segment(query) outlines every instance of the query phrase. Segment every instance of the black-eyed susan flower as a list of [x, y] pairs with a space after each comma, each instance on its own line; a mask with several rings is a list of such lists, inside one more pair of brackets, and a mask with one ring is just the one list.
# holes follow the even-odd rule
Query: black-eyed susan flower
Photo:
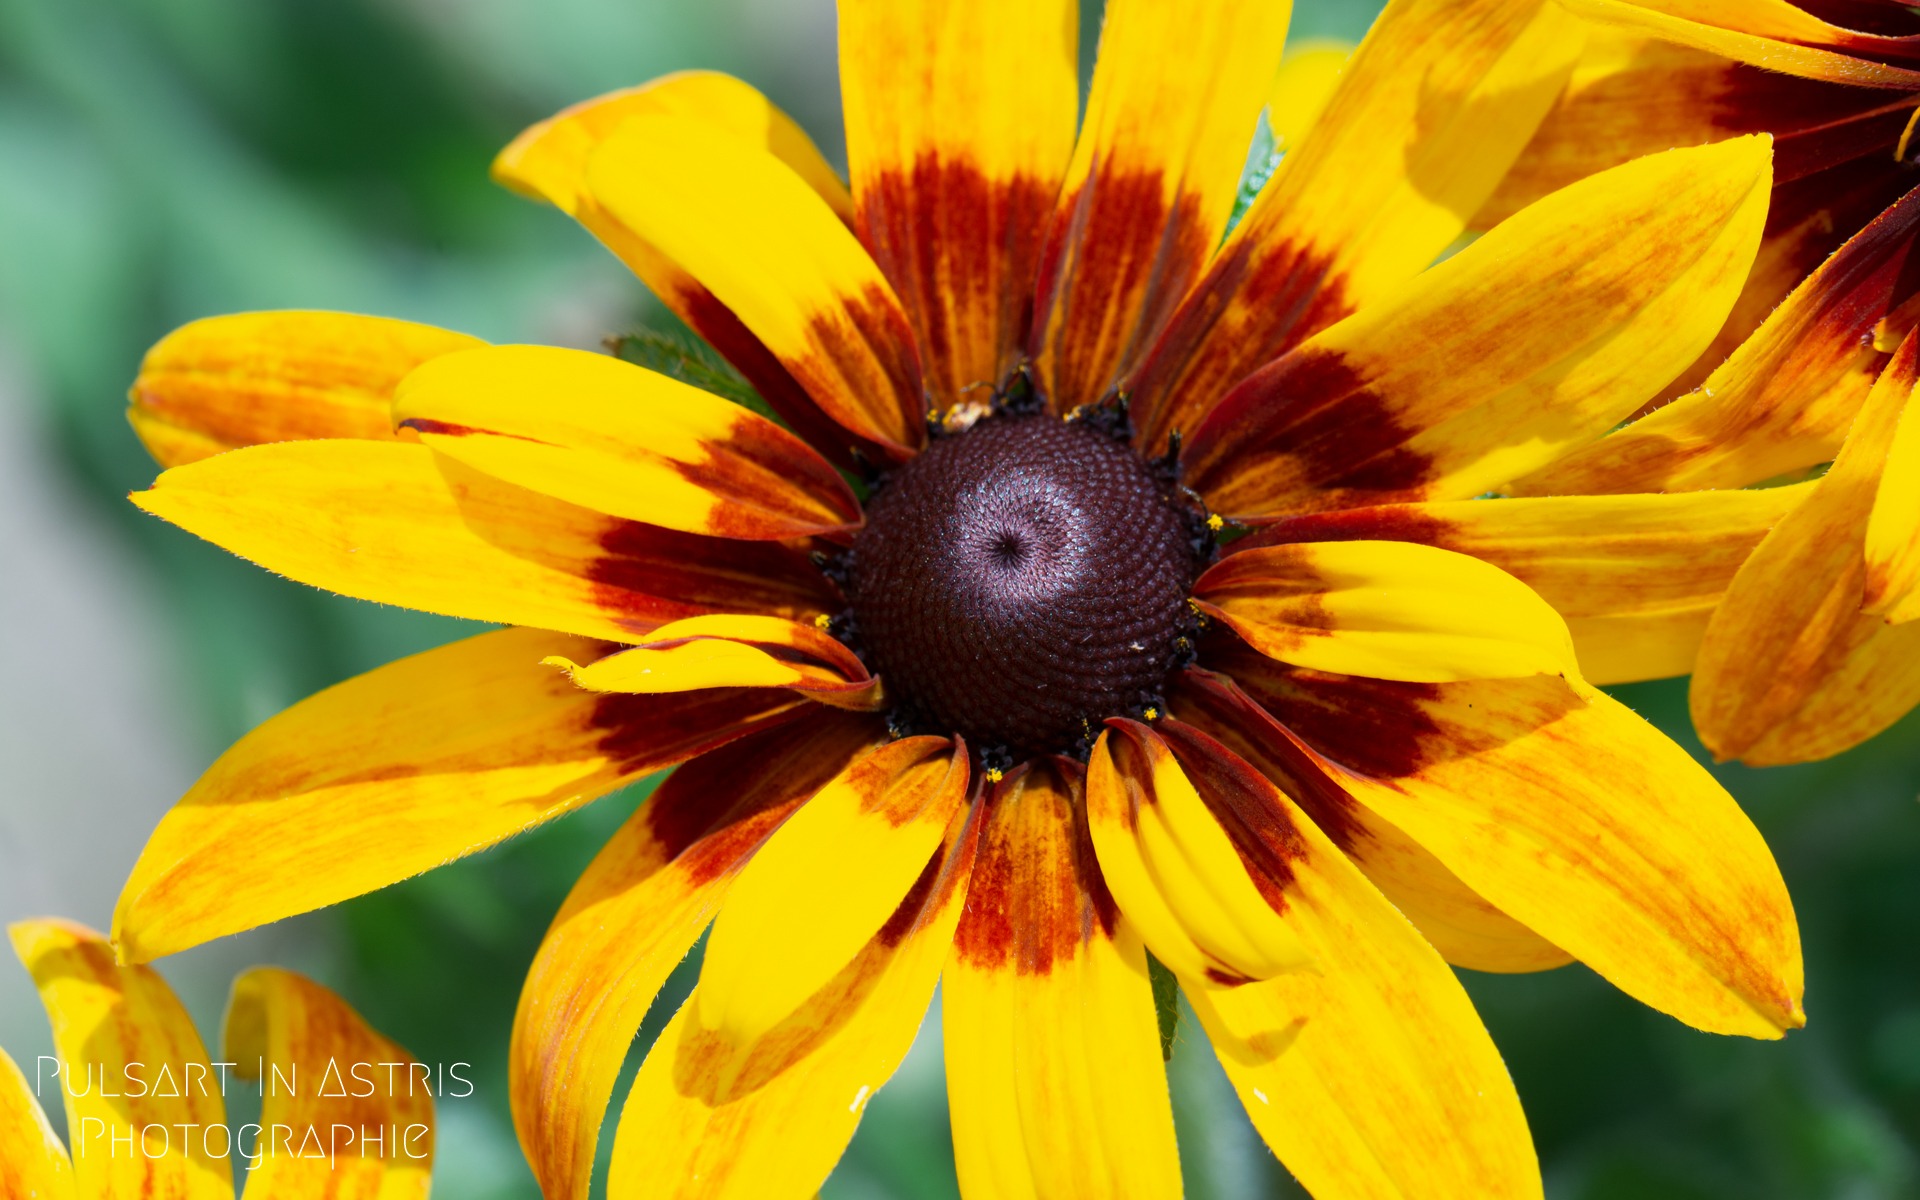
[[1728, 577], [1790, 502], [1775, 493], [1478, 500], [1581, 449], [1641, 407], [1709, 345], [1746, 278], [1765, 222], [1771, 147], [1759, 136], [1632, 161], [1545, 197], [1448, 257], [1565, 83], [1580, 35], [1559, 8], [1516, 0], [1394, 2], [1326, 96], [1323, 71], [1285, 71], [1286, 158], [1228, 233], [1248, 143], [1281, 59], [1285, 5], [1112, 3], [1077, 137], [1074, 4], [846, 3], [840, 16], [851, 191], [792, 123], [739, 81], [690, 73], [583, 104], [527, 131], [495, 163], [498, 177], [577, 216], [748, 379], [782, 424], [611, 356], [473, 341], [370, 317], [280, 313], [202, 321], [155, 347], [135, 388], [134, 421], [170, 470], [137, 503], [274, 571], [346, 594], [515, 626], [412, 658], [327, 690], [263, 725], [222, 758], [154, 833], [116, 914], [119, 947], [138, 960], [364, 892], [499, 840], [659, 768], [682, 762], [582, 876], [531, 967], [514, 1030], [514, 1108], [523, 1145], [549, 1198], [583, 1197], [620, 1064], [666, 974], [712, 924], [699, 984], [640, 1066], [612, 1144], [612, 1195], [809, 1196], [912, 1039], [939, 981], [960, 1181], [969, 1195], [1177, 1195], [1180, 1186], [1148, 952], [1183, 985], [1262, 1136], [1316, 1195], [1532, 1196], [1541, 1182], [1512, 1083], [1447, 963], [1506, 972], [1584, 961], [1627, 992], [1701, 1029], [1771, 1038], [1801, 1022], [1798, 932], [1771, 856], [1732, 800], [1684, 753], [1591, 684], [1683, 672]]
[[[0, 1196], [21, 1200], [116, 1200], [123, 1197], [231, 1198], [236, 1165], [246, 1168], [246, 1195], [274, 1200], [361, 1196], [398, 1200], [428, 1196], [433, 1149], [433, 1094], [442, 1079], [371, 1028], [333, 992], [295, 973], [271, 967], [254, 968], [236, 979], [226, 1016], [220, 1060], [212, 1060], [180, 1001], [154, 969], [119, 963], [106, 938], [73, 922], [45, 919], [11, 925], [13, 947], [37, 985], [51, 1024], [55, 1054], [37, 1058], [32, 1080], [0, 1049]], [[40, 1098], [56, 1090], [64, 1106], [67, 1138], [63, 1145], [47, 1120]], [[229, 1120], [225, 1098], [243, 1093], [256, 1098], [259, 1115], [247, 1121]]]
[[1912, 360], [1896, 353], [1920, 314], [1911, 260], [1920, 225], [1920, 192], [1911, 191], [1920, 85], [1920, 17], [1900, 5], [1680, 4], [1665, 0], [1571, 0], [1570, 7], [1599, 23], [1570, 86], [1483, 217], [1651, 146], [1697, 145], [1764, 129], [1777, 136], [1776, 186], [1766, 238], [1742, 298], [1708, 352], [1669, 391], [1673, 401], [1521, 484], [1521, 490], [1592, 493], [1751, 486], [1835, 464], [1744, 563], [1701, 642], [1691, 688], [1695, 727], [1715, 754], [1760, 765], [1820, 759], [1868, 740], [1920, 703], [1920, 599], [1920, 500], [1913, 483], [1920, 458], [1920, 417], [1912, 416]]

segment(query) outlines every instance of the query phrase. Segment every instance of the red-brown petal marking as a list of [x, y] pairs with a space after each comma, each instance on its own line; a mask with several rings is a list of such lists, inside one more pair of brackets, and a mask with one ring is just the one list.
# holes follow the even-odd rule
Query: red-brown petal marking
[[818, 710], [784, 727], [749, 735], [724, 752], [703, 755], [671, 774], [605, 847], [576, 883], [529, 968], [513, 1029], [511, 1096], [516, 1128], [544, 1194], [557, 1200], [580, 1200], [587, 1195], [599, 1131], [624, 1056], [659, 988], [717, 911], [729, 883], [771, 831], [857, 755], [881, 742], [885, 733], [879, 722]]
[[1388, 6], [1342, 73], [1337, 90], [1302, 146], [1290, 148], [1275, 174], [1127, 384], [1138, 445], [1147, 453], [1162, 453], [1174, 428], [1189, 433], [1230, 388], [1265, 363], [1414, 276], [1456, 239], [1545, 113], [1576, 55], [1581, 31], [1556, 5], [1517, 0], [1405, 0]]
[[1208, 734], [1246, 761], [1299, 806], [1322, 832], [1394, 903], [1451, 964], [1478, 970], [1505, 973], [1544, 970], [1573, 961], [1569, 955], [1483, 899], [1409, 836], [1356, 799], [1339, 780], [1343, 775], [1249, 698], [1228, 677], [1191, 668], [1182, 673], [1169, 698], [1170, 711], [1181, 720]]
[[1032, 285], [1043, 238], [1073, 143], [1076, 111], [1077, 5], [1067, 0], [947, 0], [909, 4], [867, 0], [840, 5], [840, 64], [858, 232], [898, 294], [914, 327], [934, 408], [983, 408], [1017, 362], [1031, 321]]
[[1121, 0], [1107, 7], [1085, 121], [1052, 221], [1040, 271], [1030, 349], [1045, 393], [1057, 413], [1100, 400], [1141, 358], [1205, 265], [1225, 227], [1258, 113], [1280, 60], [1288, 14], [1287, 4], [1171, 5], [1159, 0]]
[[1826, 461], [1834, 455], [1863, 400], [1875, 366], [1873, 340], [1877, 325], [1914, 293], [1912, 249], [1920, 232], [1920, 189], [1914, 189], [1862, 230], [1793, 292], [1700, 389], [1513, 484], [1520, 494], [1585, 494], [1743, 486]]

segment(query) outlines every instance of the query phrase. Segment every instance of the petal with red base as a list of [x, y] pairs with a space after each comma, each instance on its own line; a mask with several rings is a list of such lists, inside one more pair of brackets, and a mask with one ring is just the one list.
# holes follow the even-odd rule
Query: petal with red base
[[1050, 224], [1037, 287], [1031, 349], [1042, 391], [1057, 413], [1100, 401], [1141, 360], [1214, 251], [1230, 215], [1255, 124], [1279, 62], [1291, 3], [1184, 6], [1153, 0], [1117, 0], [1107, 6], [1085, 120]]
[[1555, 5], [1518, 0], [1399, 0], [1388, 5], [1350, 62], [1305, 141], [1287, 152], [1276, 172], [1127, 385], [1138, 447], [1157, 455], [1175, 428], [1190, 434], [1208, 411], [1241, 379], [1316, 332], [1390, 292], [1424, 269], [1462, 232], [1545, 114], [1577, 56], [1584, 30]]
[[1068, 0], [942, 0], [924, 5], [852, 0], [839, 6], [840, 66], [858, 231], [898, 294], [915, 330], [931, 400], [943, 413], [957, 405], [967, 414], [983, 410], [1017, 363], [1031, 322], [1032, 285], [1046, 228], [1073, 144], [1077, 106], [1077, 5]]
[[608, 843], [574, 886], [533, 959], [515, 1016], [511, 1056], [511, 1097], [516, 1129], [544, 1194], [557, 1200], [582, 1200], [588, 1193], [599, 1132], [624, 1059], [658, 990], [713, 918], [734, 878], [771, 832], [858, 756], [884, 742], [885, 730], [878, 722], [818, 711], [781, 727], [747, 735], [723, 753], [705, 755], [674, 771]]
[[270, 719], [228, 750], [160, 822], [125, 885], [116, 910], [114, 936], [121, 953], [140, 962], [384, 887], [517, 834], [656, 770], [694, 756], [768, 723], [792, 718], [802, 701], [787, 692], [725, 689], [683, 696], [594, 695], [539, 661], [552, 653], [589, 658], [598, 647], [590, 639], [517, 628], [485, 634], [396, 662], [328, 689]]

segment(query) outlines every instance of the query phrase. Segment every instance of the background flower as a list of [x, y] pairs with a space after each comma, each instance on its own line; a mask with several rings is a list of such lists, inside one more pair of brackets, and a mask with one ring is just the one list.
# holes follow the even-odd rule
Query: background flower
[[[823, 0], [584, 0], [532, 5], [513, 0], [355, 0], [319, 5], [232, 0], [5, 0], [0, 7], [0, 447], [0, 600], [7, 615], [0, 829], [0, 916], [53, 907], [100, 923], [142, 837], [203, 763], [255, 722], [322, 685], [464, 632], [460, 625], [336, 599], [277, 581], [127, 513], [119, 497], [152, 473], [117, 411], [142, 348], [185, 319], [238, 309], [310, 304], [391, 313], [487, 336], [593, 345], [602, 334], [653, 318], [617, 263], [575, 230], [485, 182], [485, 161], [520, 126], [574, 99], [683, 66], [721, 66], [760, 84], [837, 155], [831, 5]], [[1912, 719], [1861, 752], [1812, 769], [1721, 772], [1763, 826], [1795, 893], [1808, 949], [1813, 1028], [1774, 1048], [1713, 1041], [1641, 1011], [1577, 968], [1530, 978], [1467, 977], [1526, 1099], [1552, 1190], [1565, 1196], [1908, 1195], [1920, 1179], [1920, 971], [1909, 948], [1920, 917], [1909, 865], [1920, 848], [1920, 752]], [[205, 1022], [238, 958], [298, 958], [422, 1058], [493, 1058], [473, 1103], [442, 1105], [442, 1195], [531, 1195], [510, 1153], [501, 1058], [517, 980], [565, 887], [638, 797], [631, 792], [501, 850], [275, 933], [277, 945], [217, 946], [165, 966]], [[929, 1038], [872, 1112], [827, 1196], [951, 1194], [938, 1044]], [[1197, 1037], [1186, 1037], [1174, 1058], [1177, 1115], [1187, 1130], [1189, 1195], [1246, 1195], [1274, 1173]], [[1294, 34], [1358, 36], [1371, 12], [1365, 3], [1302, 0]], [[0, 1040], [29, 1055], [43, 1036], [30, 992], [0, 991]], [[1680, 688], [1652, 684], [1621, 693], [1692, 747]]]

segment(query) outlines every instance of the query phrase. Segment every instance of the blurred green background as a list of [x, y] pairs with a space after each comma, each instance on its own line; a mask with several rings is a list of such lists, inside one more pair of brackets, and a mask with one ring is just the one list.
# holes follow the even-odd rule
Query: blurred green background
[[[187, 319], [251, 307], [331, 307], [403, 316], [498, 339], [582, 345], [661, 315], [614, 261], [560, 215], [509, 196], [486, 182], [487, 159], [517, 130], [569, 102], [685, 66], [725, 68], [758, 83], [840, 158], [831, 0], [0, 0], [0, 811], [0, 918], [57, 911], [105, 927], [119, 883], [159, 814], [219, 750], [260, 720], [322, 685], [462, 634], [461, 624], [343, 600], [280, 581], [140, 515], [121, 498], [153, 474], [121, 416], [124, 391], [147, 344]], [[1770, 838], [1798, 903], [1807, 954], [1809, 1028], [1776, 1045], [1711, 1038], [1637, 1006], [1578, 966], [1534, 977], [1466, 978], [1518, 1081], [1558, 1200], [1920, 1197], [1920, 724], [1911, 719], [1867, 748], [1818, 767], [1721, 773]], [[503, 1054], [517, 986], [540, 933], [578, 870], [641, 796], [637, 788], [497, 850], [350, 904], [180, 956], [163, 965], [209, 1032], [237, 967], [274, 960], [317, 974], [422, 1059], [478, 1064], [477, 1095], [442, 1104], [437, 1194], [459, 1200], [533, 1196], [507, 1120]], [[937, 1032], [935, 1022], [878, 1100], [825, 1194], [830, 1198], [955, 1196]], [[1297, 1195], [1247, 1124], [1190, 1021], [1171, 1063], [1190, 1197]], [[47, 1048], [45, 1025], [22, 970], [0, 966], [0, 1041], [23, 1062]], [[1358, 37], [1378, 7], [1372, 0], [1297, 0], [1296, 36]], [[1624, 697], [1692, 748], [1681, 685], [1622, 688]], [[664, 1000], [692, 982], [684, 966]]]

